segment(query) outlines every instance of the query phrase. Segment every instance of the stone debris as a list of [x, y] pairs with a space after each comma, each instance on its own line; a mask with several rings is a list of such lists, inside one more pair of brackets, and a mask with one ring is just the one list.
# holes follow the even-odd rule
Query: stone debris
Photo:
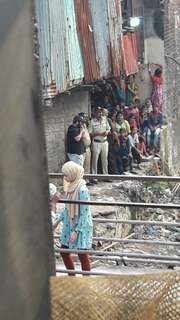
[[[172, 191], [173, 186], [169, 186], [164, 183], [144, 183], [137, 181], [117, 181], [115, 182], [100, 182], [93, 186], [89, 187], [92, 201], [125, 202], [140, 202], [169, 203], [172, 195]], [[94, 223], [94, 237], [98, 238], [125, 238], [130, 234], [134, 234], [130, 239], [145, 240], [165, 241], [180, 242], [180, 228], [174, 228], [149, 225], [139, 225], [119, 224], [107, 222], [108, 223]], [[134, 219], [143, 220], [152, 220], [166, 222], [180, 222], [180, 214], [176, 210], [145, 208], [135, 208], [112, 206], [102, 206], [96, 205], [91, 207], [93, 218], [130, 220]], [[131, 244], [133, 243], [123, 244], [98, 240], [94, 240], [93, 247], [94, 249], [99, 250], [107, 249], [109, 251], [123, 250], [123, 252], [166, 255], [176, 255], [180, 256], [180, 247], [176, 246], [167, 246], [147, 244]], [[98, 265], [103, 267], [104, 266], [114, 267], [118, 263], [111, 261], [99, 261]], [[130, 266], [137, 268], [148, 267], [152, 268], [155, 266], [148, 263], [141, 264], [135, 263], [131, 263]], [[172, 203], [180, 203], [180, 194], [177, 193]], [[140, 174], [144, 175], [149, 164], [146, 163]], [[159, 265], [158, 268], [168, 268], [165, 266]], [[62, 203], [58, 208], [63, 208]], [[122, 265], [121, 261], [119, 264]]]
[[[161, 203], [170, 203], [171, 196], [172, 194], [171, 187], [164, 183], [144, 183], [136, 181], [119, 181], [121, 182], [103, 183], [99, 182], [97, 185], [90, 188], [92, 200], [103, 201], [143, 202], [148, 203], [148, 202]], [[164, 241], [180, 241], [180, 228], [178, 232], [165, 227], [149, 225], [142, 226], [142, 225], [131, 226], [118, 224], [117, 226], [111, 223], [107, 223], [103, 224], [99, 224], [95, 225], [95, 237], [118, 238], [125, 238], [130, 232], [135, 233], [131, 239]], [[164, 210], [159, 208], [155, 209], [149, 208], [146, 209], [142, 208], [132, 208], [97, 206], [93, 206], [92, 211], [94, 217], [110, 219], [108, 218], [151, 220], [166, 222], [179, 222], [180, 214], [175, 210]], [[180, 255], [180, 247], [144, 244], [134, 244], [117, 244], [109, 250], [115, 251], [123, 249], [123, 251], [128, 252], [149, 254], [172, 255]], [[95, 249], [101, 248], [100, 250], [107, 245], [107, 242], [100, 241], [102, 243], [95, 243]], [[176, 197], [173, 202], [179, 203], [180, 197], [176, 193]], [[142, 264], [134, 263], [131, 266], [138, 267], [142, 267]], [[158, 268], [168, 268], [165, 266], [159, 265]], [[100, 261], [102, 265], [107, 264], [107, 262]], [[111, 267], [115, 262], [108, 262]], [[147, 264], [143, 265], [146, 266], [153, 267], [153, 265]]]

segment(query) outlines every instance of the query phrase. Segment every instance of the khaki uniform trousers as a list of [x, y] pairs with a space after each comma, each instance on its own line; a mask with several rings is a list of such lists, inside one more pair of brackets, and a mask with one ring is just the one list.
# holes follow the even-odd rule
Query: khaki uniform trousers
[[102, 142], [97, 142], [93, 141], [92, 146], [92, 174], [97, 174], [97, 168], [99, 156], [101, 156], [102, 170], [103, 174], [107, 175], [108, 173], [108, 145], [109, 147], [108, 141]]
[[84, 155], [84, 170], [86, 174], [89, 174], [91, 169], [91, 151], [90, 147], [86, 147], [86, 153]]

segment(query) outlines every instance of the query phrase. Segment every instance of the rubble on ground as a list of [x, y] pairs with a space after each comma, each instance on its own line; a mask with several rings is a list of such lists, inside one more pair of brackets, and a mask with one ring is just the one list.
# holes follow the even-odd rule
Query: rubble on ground
[[[173, 190], [173, 186], [166, 183], [156, 183], [133, 181], [117, 181], [113, 182], [100, 182], [96, 185], [89, 187], [92, 201], [125, 202], [166, 203], [170, 203], [172, 198], [172, 203], [180, 203], [180, 192], [173, 198]], [[126, 224], [119, 224], [107, 222], [108, 223], [94, 223], [94, 237], [113, 238], [125, 238], [130, 235], [130, 239], [148, 240], [165, 241], [180, 242], [180, 228], [165, 227], [149, 225], [144, 226], [140, 225], [133, 226]], [[166, 222], [180, 222], [180, 215], [177, 210], [145, 208], [135, 208], [112, 206], [101, 206], [97, 205], [91, 207], [93, 218], [130, 220], [134, 219], [143, 220], [152, 220]], [[173, 255], [180, 256], [180, 246], [176, 246], [144, 244], [122, 244], [111, 242], [100, 241], [94, 240], [93, 248], [97, 250], [106, 250], [110, 251], [123, 250], [123, 252], [132, 253], [156, 254], [163, 255]], [[144, 175], [152, 164], [150, 163], [144, 163], [142, 170], [138, 174]], [[97, 265], [105, 265], [114, 266], [117, 262], [110, 261], [106, 262], [100, 261]], [[143, 264], [133, 263], [131, 266], [136, 267], [142, 267]], [[154, 267], [154, 265], [144, 264], [143, 266], [147, 266]], [[168, 268], [164, 266], [160, 266], [158, 267]]]
[[[166, 183], [144, 183], [136, 181], [118, 181], [110, 183], [100, 182], [96, 185], [90, 188], [92, 200], [101, 201], [135, 202], [168, 203], [172, 202], [169, 200], [173, 197], [172, 190], [172, 186], [170, 186]], [[131, 239], [165, 241], [177, 242], [180, 241], [180, 229], [176, 228], [177, 229], [149, 225], [145, 226], [141, 225], [134, 226], [126, 225], [117, 225], [110, 223], [101, 224], [95, 224], [95, 237], [118, 238], [124, 238], [129, 234], [133, 234]], [[158, 208], [154, 209], [152, 208], [131, 208], [117, 207], [93, 206], [92, 209], [93, 216], [97, 218], [125, 219], [152, 220], [166, 222], [180, 222], [178, 210], [162, 209]], [[180, 246], [159, 245], [145, 244], [117, 244], [110, 246], [108, 250], [114, 251], [122, 249], [126, 252], [135, 253], [170, 255], [180, 256]], [[95, 249], [101, 249], [106, 248], [108, 243], [103, 241], [99, 243], [95, 240]], [[180, 195], [176, 194], [176, 197], [172, 203], [179, 203], [180, 199]], [[148, 165], [145, 163], [143, 173], [146, 169]], [[115, 264], [112, 262], [107, 262], [111, 265]], [[135, 262], [133, 266], [138, 266]], [[165, 268], [165, 266], [159, 266]]]

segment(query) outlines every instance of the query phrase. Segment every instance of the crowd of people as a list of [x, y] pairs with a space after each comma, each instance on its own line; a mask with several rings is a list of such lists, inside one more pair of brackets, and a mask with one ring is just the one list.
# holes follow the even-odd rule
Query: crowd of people
[[[49, 198], [51, 209], [52, 226], [54, 231], [61, 221], [62, 222], [61, 235], [60, 234], [61, 256], [70, 276], [75, 275], [74, 264], [69, 249], [79, 250], [79, 258], [83, 272], [89, 272], [91, 269], [90, 259], [87, 250], [92, 248], [93, 230], [92, 218], [89, 204], [77, 204], [77, 200], [86, 201], [90, 199], [87, 183], [83, 178], [84, 172], [93, 174], [102, 173], [107, 177], [110, 174], [125, 174], [128, 170], [133, 173], [135, 164], [139, 169], [142, 157], [146, 157], [150, 154], [154, 155], [158, 152], [162, 122], [162, 89], [163, 81], [161, 68], [156, 69], [153, 76], [150, 67], [149, 70], [150, 76], [153, 83], [153, 89], [151, 99], [147, 99], [142, 106], [138, 94], [138, 88], [135, 82], [135, 76], [128, 77], [124, 94], [124, 99], [120, 90], [115, 94], [103, 96], [103, 103], [98, 102], [97, 105], [92, 105], [92, 113], [90, 118], [82, 112], [74, 117], [73, 122], [68, 129], [66, 143], [67, 141], [67, 155], [69, 161], [64, 164], [61, 171], [64, 175], [64, 190], [66, 194], [66, 199], [72, 201], [66, 204], [64, 209], [60, 212], [56, 212], [56, 206], [60, 196], [55, 185], [49, 184]], [[98, 183], [96, 179], [87, 182], [90, 184]], [[112, 86], [108, 85], [107, 87], [110, 93]], [[117, 98], [118, 103], [114, 103]]]
[[[135, 82], [135, 76], [128, 76], [126, 83], [126, 88], [124, 96], [120, 98], [116, 106], [110, 96], [104, 96], [103, 103], [93, 106], [92, 110], [91, 119], [83, 113], [80, 113], [74, 117], [72, 125], [69, 126], [67, 134], [67, 154], [69, 160], [74, 161], [85, 168], [85, 172], [94, 174], [101, 173], [105, 175], [112, 174], [124, 174], [128, 171], [135, 174], [135, 168], [141, 169], [140, 164], [143, 158], [154, 156], [158, 153], [160, 144], [160, 135], [162, 123], [162, 87], [163, 81], [161, 68], [156, 69], [153, 76], [150, 67], [149, 70], [150, 76], [153, 83], [153, 89], [151, 98], [145, 100], [142, 105], [138, 95], [138, 88]], [[89, 184], [98, 182], [93, 180]]]

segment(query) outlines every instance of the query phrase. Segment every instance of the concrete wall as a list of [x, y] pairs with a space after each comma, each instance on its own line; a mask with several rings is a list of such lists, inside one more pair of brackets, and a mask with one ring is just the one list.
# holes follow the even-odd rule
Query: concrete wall
[[144, 64], [141, 64], [139, 67], [139, 72], [136, 76], [136, 82], [139, 88], [139, 95], [142, 102], [146, 101], [145, 100], [145, 99], [150, 98], [152, 90], [152, 83], [151, 83], [148, 71], [148, 66]]
[[[137, 83], [139, 87], [139, 92], [141, 100], [143, 101], [151, 96], [152, 88], [152, 84], [149, 76], [148, 69], [148, 65], [149, 63], [156, 64], [160, 64], [164, 67], [165, 66], [164, 55], [164, 41], [159, 38], [156, 33], [154, 29], [154, 9], [146, 8], [144, 8], [144, 17], [143, 21], [144, 25], [144, 64], [139, 65], [139, 73], [137, 76]], [[156, 70], [156, 66], [154, 66], [152, 71]]]
[[145, 42], [145, 46], [144, 63], [146, 64], [151, 63], [155, 63], [164, 65], [164, 41], [157, 35], [155, 30], [154, 27], [154, 15], [155, 9], [145, 8], [144, 15], [144, 28]]
[[45, 126], [46, 142], [48, 158], [48, 168], [49, 172], [56, 172], [61, 171], [61, 167], [66, 159], [65, 144], [65, 139], [68, 127], [72, 122], [73, 117], [80, 112], [84, 112], [88, 113], [90, 104], [89, 103], [89, 92], [82, 89], [73, 89], [70, 95], [64, 94], [59, 95], [55, 100], [53, 107], [44, 107], [44, 120]]
[[155, 36], [154, 37], [146, 38], [145, 41], [145, 58], [144, 60], [146, 64], [150, 63], [154, 63], [164, 65], [164, 41], [159, 38]]

